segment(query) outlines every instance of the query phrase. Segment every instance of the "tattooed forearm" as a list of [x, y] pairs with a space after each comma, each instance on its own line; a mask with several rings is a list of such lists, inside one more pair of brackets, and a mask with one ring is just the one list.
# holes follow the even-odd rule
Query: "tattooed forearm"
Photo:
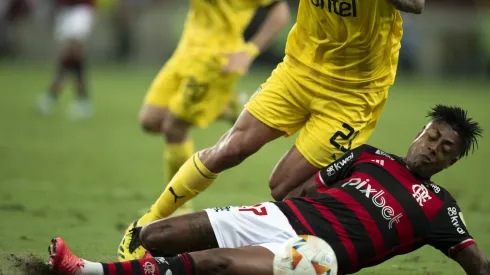
[[425, 0], [389, 0], [395, 8], [399, 10], [404, 12], [418, 14], [422, 13], [423, 10], [425, 5]]

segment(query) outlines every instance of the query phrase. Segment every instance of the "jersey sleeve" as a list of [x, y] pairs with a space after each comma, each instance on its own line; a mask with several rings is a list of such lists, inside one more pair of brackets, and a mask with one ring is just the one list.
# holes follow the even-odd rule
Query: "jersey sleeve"
[[454, 199], [450, 198], [451, 199], [446, 199], [447, 201], [436, 216], [432, 222], [430, 231], [427, 237], [428, 244], [436, 248], [446, 255], [450, 257], [452, 253], [459, 251], [475, 243], [475, 242], [469, 233], [465, 223], [463, 215], [461, 210]]
[[346, 178], [352, 166], [356, 159], [360, 157], [362, 153], [366, 150], [367, 145], [362, 145], [346, 152], [339, 158], [335, 161], [329, 165], [323, 168], [318, 171], [315, 177], [317, 182], [320, 187], [328, 187], [342, 179]]

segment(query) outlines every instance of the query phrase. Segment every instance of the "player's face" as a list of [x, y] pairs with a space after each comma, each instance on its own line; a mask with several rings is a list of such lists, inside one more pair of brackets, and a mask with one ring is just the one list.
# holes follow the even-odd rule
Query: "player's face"
[[407, 164], [411, 170], [415, 172], [420, 176], [425, 177], [429, 177], [452, 165], [458, 158], [461, 152], [462, 145], [462, 141], [456, 131], [454, 131], [446, 122], [430, 122], [418, 136], [411, 146], [407, 155], [406, 160]]

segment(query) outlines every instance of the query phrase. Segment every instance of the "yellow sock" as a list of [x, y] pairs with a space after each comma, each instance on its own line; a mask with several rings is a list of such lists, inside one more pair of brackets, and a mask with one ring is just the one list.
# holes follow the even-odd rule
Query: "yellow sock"
[[203, 165], [198, 156], [198, 153], [195, 154], [183, 164], [167, 186], [165, 190], [152, 207], [150, 211], [141, 218], [147, 222], [167, 217], [169, 216], [182, 205], [196, 196], [212, 184], [219, 174], [212, 173]]
[[166, 183], [169, 183], [174, 176], [183, 164], [192, 156], [193, 152], [193, 144], [192, 140], [188, 140], [183, 143], [177, 144], [168, 144], [164, 150], [163, 160], [164, 162], [164, 172], [166, 175]]
[[[184, 142], [179, 144], [167, 144], [164, 149], [163, 156], [164, 169], [163, 170], [166, 177], [166, 183], [169, 183], [174, 176], [183, 164], [192, 156], [193, 152], [193, 144], [192, 140], [188, 140]], [[150, 210], [141, 217], [138, 222], [138, 226], [141, 226], [152, 221], [157, 220], [161, 218], [158, 213]]]
[[[183, 164], [191, 157], [194, 152], [193, 144], [192, 140], [188, 140], [183, 143], [179, 144], [167, 144], [166, 148], [164, 151], [164, 159], [166, 178], [166, 183], [169, 183], [174, 176], [178, 171]], [[189, 213], [193, 211], [192, 202], [193, 201], [189, 201], [181, 206], [174, 214], [176, 215]]]

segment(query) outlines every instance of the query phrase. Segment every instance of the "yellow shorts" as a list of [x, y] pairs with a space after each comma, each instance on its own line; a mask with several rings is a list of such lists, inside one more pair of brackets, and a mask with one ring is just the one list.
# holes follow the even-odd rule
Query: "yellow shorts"
[[245, 107], [251, 114], [267, 125], [284, 132], [287, 136], [301, 130], [296, 141], [296, 146], [303, 156], [313, 165], [319, 168], [327, 166], [346, 151], [366, 143], [374, 129], [379, 119], [388, 95], [388, 87], [379, 92], [359, 93], [353, 93], [329, 90], [328, 84], [314, 81], [307, 73], [286, 63], [280, 63], [269, 78], [252, 97]]
[[174, 56], [165, 64], [156, 77], [147, 92], [144, 103], [163, 108], [167, 108], [175, 115], [181, 119], [200, 127], [206, 127], [220, 114], [228, 102], [237, 82], [239, 78], [239, 74], [221, 74], [222, 61], [212, 57], [176, 57]]

